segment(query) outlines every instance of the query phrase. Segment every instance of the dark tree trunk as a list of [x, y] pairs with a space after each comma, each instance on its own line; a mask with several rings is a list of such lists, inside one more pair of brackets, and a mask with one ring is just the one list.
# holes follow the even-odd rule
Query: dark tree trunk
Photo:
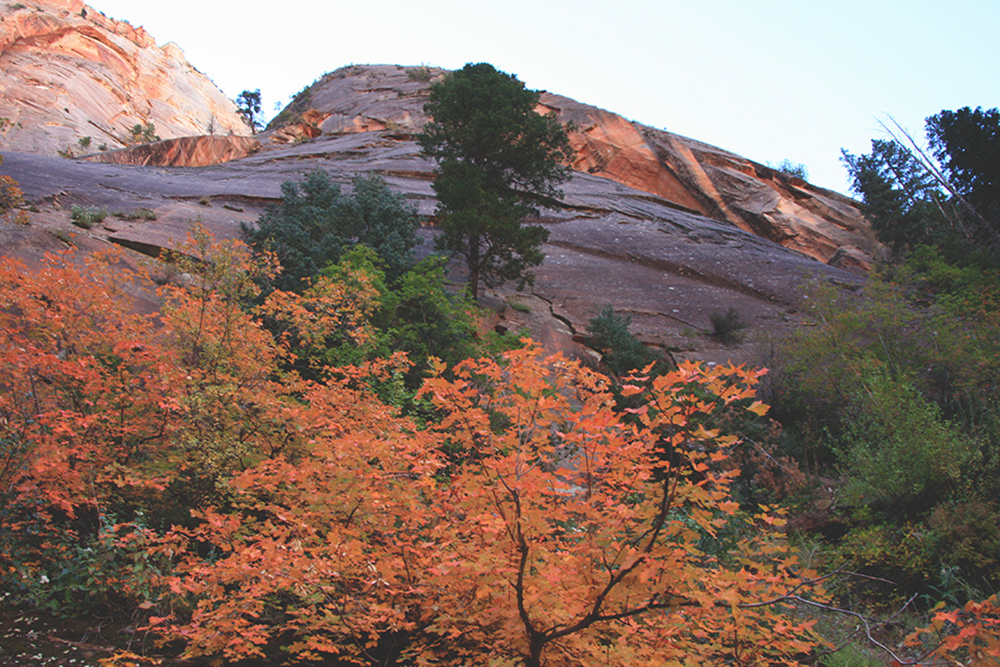
[[478, 289], [480, 268], [479, 245], [479, 235], [470, 235], [469, 242], [468, 266], [469, 270], [469, 283], [471, 295], [474, 301], [478, 304]]

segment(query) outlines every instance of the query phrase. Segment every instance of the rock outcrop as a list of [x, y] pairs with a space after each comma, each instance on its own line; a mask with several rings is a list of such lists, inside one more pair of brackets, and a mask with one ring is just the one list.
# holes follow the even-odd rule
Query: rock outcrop
[[[539, 113], [556, 113], [562, 123], [573, 123], [569, 138], [576, 155], [572, 165], [575, 170], [602, 177], [657, 196], [666, 203], [761, 236], [823, 262], [831, 262], [852, 270], [868, 270], [877, 243], [854, 200], [713, 146], [627, 120], [617, 114], [550, 93], [541, 94]], [[325, 75], [300, 94], [275, 120], [260, 140], [277, 145], [304, 141], [318, 136], [363, 132], [389, 132], [405, 138], [418, 131], [428, 119], [422, 111], [432, 83], [447, 73], [437, 68], [351, 65]]]
[[[632, 317], [634, 332], [650, 345], [670, 351], [676, 359], [694, 357], [723, 363], [730, 358], [751, 361], [752, 349], [728, 349], [704, 334], [711, 331], [710, 315], [736, 308], [753, 331], [778, 333], [798, 325], [805, 282], [812, 279], [856, 289], [864, 278], [825, 264], [732, 225], [683, 209], [663, 198], [596, 175], [577, 172], [564, 187], [563, 207], [536, 221], [550, 229], [550, 240], [543, 248], [546, 258], [531, 292], [515, 293], [512, 289], [486, 293], [481, 302], [497, 311], [495, 327], [511, 330], [527, 330], [550, 349], [589, 359], [589, 352], [579, 342], [589, 320], [608, 305]], [[252, 224], [268, 205], [279, 201], [281, 182], [301, 180], [310, 170], [323, 169], [347, 190], [355, 174], [380, 173], [394, 191], [404, 194], [425, 220], [433, 215], [436, 204], [431, 186], [434, 165], [421, 157], [416, 143], [390, 130], [325, 135], [296, 145], [277, 145], [242, 158], [207, 167], [183, 168], [121, 165], [6, 152], [0, 172], [17, 178], [35, 211], [26, 211], [30, 225], [0, 224], [0, 252], [37, 262], [44, 251], [62, 247], [69, 233], [81, 251], [115, 244], [148, 256], [179, 247], [195, 220], [205, 225], [219, 238], [238, 238], [241, 224]], [[95, 207], [109, 212], [103, 223], [86, 230], [71, 225], [72, 206]], [[425, 241], [418, 252], [431, 253], [436, 229], [430, 223], [419, 231]], [[452, 278], [461, 282], [461, 267], [456, 266]]]
[[876, 249], [875, 238], [854, 200], [724, 150], [682, 136], [629, 121], [615, 114], [556, 95], [546, 93], [542, 95], [540, 111], [555, 112], [564, 123], [572, 122], [571, 143], [576, 152], [575, 169], [615, 180], [631, 187], [657, 195], [682, 208], [740, 228], [827, 263], [845, 258], [844, 268], [868, 269], [871, 255]]
[[224, 137], [216, 136], [206, 136], [184, 137], [143, 144], [137, 146], [93, 154], [81, 158], [89, 161], [119, 164], [179, 167], [202, 167], [225, 162], [243, 157], [260, 150], [261, 145], [259, 141], [251, 137], [233, 135]]
[[247, 135], [251, 132], [236, 112], [236, 106], [203, 74], [191, 66], [178, 46], [170, 42], [160, 48], [145, 30], [104, 16], [79, 0], [33, 0], [29, 3], [0, 3], [0, 149], [50, 155], [95, 153], [101, 146], [112, 150], [132, 143], [131, 130], [137, 125], [154, 128], [155, 134], [164, 139], [204, 134]]
[[[711, 315], [736, 308], [752, 332], [780, 335], [801, 324], [806, 281], [817, 280], [855, 291], [865, 280], [856, 269], [865, 267], [867, 228], [852, 201], [708, 145], [626, 121], [612, 113], [546, 93], [543, 106], [574, 122], [572, 140], [577, 156], [559, 208], [534, 221], [550, 229], [545, 258], [531, 292], [488, 291], [480, 301], [497, 312], [491, 325], [498, 329], [527, 330], [548, 348], [590, 360], [592, 352], [581, 345], [588, 321], [608, 305], [632, 317], [632, 329], [645, 343], [671, 352], [675, 359], [696, 358], [723, 363], [730, 359], [758, 363], [751, 347], [729, 348], [711, 338]], [[433, 251], [435, 199], [432, 184], [434, 164], [421, 156], [413, 135], [427, 121], [421, 110], [438, 70], [382, 66], [346, 68], [328, 75], [300, 96], [280, 127], [275, 127], [246, 142], [205, 137], [170, 141], [98, 157], [104, 162], [6, 152], [0, 172], [18, 179], [33, 210], [25, 211], [29, 225], [0, 224], [0, 253], [38, 262], [44, 252], [73, 243], [84, 253], [114, 244], [129, 249], [132, 262], [179, 246], [196, 220], [220, 238], [238, 238], [242, 224], [253, 224], [268, 205], [279, 201], [283, 181], [300, 181], [308, 171], [323, 169], [346, 190], [356, 174], [381, 173], [393, 190], [406, 196], [427, 223], [421, 230], [424, 254]], [[103, 208], [109, 214], [102, 223], [86, 230], [73, 226], [70, 213], [74, 206]], [[453, 278], [461, 282], [461, 266], [454, 266]]]

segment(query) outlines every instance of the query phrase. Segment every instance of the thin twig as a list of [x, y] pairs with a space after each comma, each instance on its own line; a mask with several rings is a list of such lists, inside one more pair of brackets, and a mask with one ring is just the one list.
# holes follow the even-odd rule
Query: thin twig
[[[968, 200], [957, 190], [937, 167], [933, 161], [906, 130], [889, 114], [888, 117], [899, 131], [909, 142], [919, 157], [918, 162], [933, 176], [936, 181], [964, 205], [981, 223], [983, 228], [992, 236], [995, 243], [1000, 245], [1000, 237], [990, 224]], [[897, 145], [906, 148], [904, 144], [883, 121], [876, 119]], [[962, 225], [960, 219], [958, 221], [964, 235], [969, 236]]]

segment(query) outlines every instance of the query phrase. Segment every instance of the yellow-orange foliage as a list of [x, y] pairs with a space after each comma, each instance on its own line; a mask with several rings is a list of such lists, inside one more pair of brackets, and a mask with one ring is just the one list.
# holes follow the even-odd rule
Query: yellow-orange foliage
[[[630, 410], [617, 409], [606, 378], [559, 356], [546, 358], [532, 343], [497, 360], [469, 359], [449, 371], [439, 364], [419, 394], [436, 414], [430, 425], [416, 423], [381, 402], [359, 379], [394, 372], [393, 361], [340, 370], [306, 382], [282, 365], [294, 356], [287, 340], [270, 336], [248, 305], [255, 266], [239, 244], [216, 244], [198, 231], [187, 248], [189, 283], [161, 289], [163, 310], [152, 318], [136, 315], [128, 296], [149, 284], [142, 275], [125, 273], [112, 255], [80, 264], [70, 254], [33, 273], [12, 261], [0, 260], [0, 494], [5, 502], [0, 547], [0, 576], [29, 577], [45, 572], [71, 535], [88, 530], [84, 515], [156, 513], [170, 498], [185, 502], [183, 521], [111, 531], [121, 549], [141, 550], [163, 570], [149, 586], [125, 566], [111, 580], [136, 607], [150, 611], [152, 629], [187, 646], [184, 654], [236, 660], [256, 656], [324, 660], [363, 664], [541, 665], [794, 664], [815, 646], [810, 624], [782, 605], [793, 595], [808, 595], [812, 576], [770, 528], [781, 520], [763, 509], [754, 517], [740, 516], [728, 490], [733, 473], [725, 463], [734, 442], [710, 426], [720, 411], [766, 412], [752, 392], [761, 371], [687, 364], [663, 377], [630, 379]], [[364, 336], [366, 300], [325, 283], [303, 297], [276, 294], [264, 309], [296, 327], [298, 340], [320, 340], [333, 328]]]

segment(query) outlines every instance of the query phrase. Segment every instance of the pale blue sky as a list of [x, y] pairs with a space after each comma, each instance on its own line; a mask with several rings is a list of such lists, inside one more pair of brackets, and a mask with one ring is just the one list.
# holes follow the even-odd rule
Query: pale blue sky
[[876, 119], [890, 114], [917, 136], [923, 137], [923, 118], [944, 108], [1000, 106], [1000, 0], [898, 1], [856, 0], [817, 2], [813, 0], [504, 0], [269, 1], [173, 0], [169, 2], [94, 0], [89, 4], [108, 15], [146, 28], [159, 43], [177, 42], [193, 65], [206, 74], [232, 99], [243, 90], [261, 88], [266, 113], [326, 72], [348, 64], [366, 63], [460, 67], [467, 62], [487, 62], [522, 79], [530, 88], [543, 89], [614, 111], [628, 118], [710, 143], [760, 162], [790, 160], [806, 164], [814, 184], [846, 192], [849, 184], [839, 159], [841, 146], [855, 153], [867, 151], [871, 139], [883, 136]]

